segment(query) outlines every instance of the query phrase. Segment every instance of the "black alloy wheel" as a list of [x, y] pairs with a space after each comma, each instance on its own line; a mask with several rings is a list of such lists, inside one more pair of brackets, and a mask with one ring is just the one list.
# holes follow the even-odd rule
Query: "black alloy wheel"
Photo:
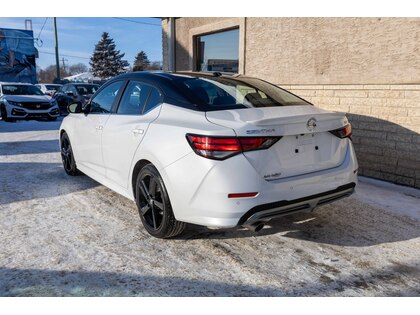
[[167, 238], [175, 236], [182, 233], [185, 228], [186, 224], [182, 222], [177, 221], [174, 216], [167, 192], [162, 179], [156, 168], [152, 164], [148, 164], [139, 172], [136, 183], [136, 201], [140, 216], [143, 224], [148, 233], [157, 238]]
[[63, 165], [65, 171], [68, 175], [75, 176], [80, 174], [76, 166], [70, 141], [66, 133], [63, 133], [61, 137], [61, 154]]

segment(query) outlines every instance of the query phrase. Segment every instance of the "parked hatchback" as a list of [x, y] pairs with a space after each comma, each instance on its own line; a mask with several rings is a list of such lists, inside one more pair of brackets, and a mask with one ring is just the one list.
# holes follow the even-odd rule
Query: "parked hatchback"
[[68, 175], [77, 175], [80, 171], [122, 195], [136, 202], [143, 225], [152, 236], [164, 238], [182, 233], [187, 223], [223, 228], [243, 226], [258, 232], [271, 219], [301, 211], [309, 212], [317, 207], [350, 195], [354, 190], [357, 180], [357, 162], [351, 139], [351, 127], [344, 113], [330, 112], [316, 107], [303, 99], [267, 82], [252, 77], [196, 73], [132, 73], [119, 76], [106, 83], [85, 106], [74, 104], [69, 107], [70, 115], [64, 119], [60, 129], [60, 142], [64, 168]]
[[60, 84], [38, 84], [34, 85], [36, 86], [45, 94], [51, 96], [53, 96], [58, 89], [63, 85]]
[[23, 83], [0, 83], [0, 104], [1, 116], [4, 121], [12, 121], [18, 119], [38, 119], [43, 118], [49, 120], [56, 120], [59, 115], [59, 111], [56, 101], [47, 96], [37, 87], [31, 84]]

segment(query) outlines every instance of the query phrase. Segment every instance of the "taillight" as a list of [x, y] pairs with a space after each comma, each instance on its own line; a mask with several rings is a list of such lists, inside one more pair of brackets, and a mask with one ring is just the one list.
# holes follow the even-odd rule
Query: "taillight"
[[342, 128], [330, 131], [330, 133], [331, 133], [336, 136], [340, 138], [349, 138], [351, 139], [352, 132], [352, 128], [351, 124], [348, 124]]
[[282, 137], [227, 137], [207, 136], [187, 134], [187, 139], [195, 153], [201, 156], [212, 159], [222, 160], [242, 152], [265, 149], [269, 148]]
[[228, 194], [228, 198], [250, 198], [254, 197], [258, 195], [258, 192], [251, 192], [247, 193], [232, 193]]

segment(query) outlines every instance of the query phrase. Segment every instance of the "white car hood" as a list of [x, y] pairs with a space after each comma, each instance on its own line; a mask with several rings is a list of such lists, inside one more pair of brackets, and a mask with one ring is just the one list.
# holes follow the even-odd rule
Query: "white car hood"
[[9, 101], [20, 102], [49, 102], [51, 99], [51, 97], [44, 95], [4, 95], [3, 98]]

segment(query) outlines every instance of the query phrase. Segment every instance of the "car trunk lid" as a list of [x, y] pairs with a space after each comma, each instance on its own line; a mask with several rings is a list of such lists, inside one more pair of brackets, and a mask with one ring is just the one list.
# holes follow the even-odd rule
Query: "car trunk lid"
[[211, 122], [226, 127], [232, 128], [239, 137], [281, 137], [281, 139], [268, 149], [255, 151], [244, 152], [245, 156], [261, 176], [268, 180], [273, 180], [310, 173], [339, 166], [343, 162], [347, 148], [347, 140], [332, 135], [329, 131], [341, 128], [348, 123], [346, 116], [342, 113], [331, 112], [309, 105], [300, 106], [285, 106], [214, 111], [206, 112], [206, 117]]

